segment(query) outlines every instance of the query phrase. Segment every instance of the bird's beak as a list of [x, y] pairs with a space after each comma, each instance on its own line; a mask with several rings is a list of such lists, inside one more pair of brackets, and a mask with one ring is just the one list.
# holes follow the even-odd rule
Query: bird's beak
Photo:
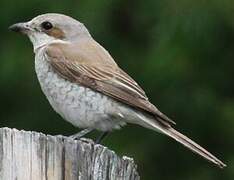
[[28, 23], [18, 23], [11, 25], [9, 28], [9, 30], [16, 32], [22, 33], [23, 34], [27, 34], [27, 32], [31, 30], [30, 25], [29, 27]]

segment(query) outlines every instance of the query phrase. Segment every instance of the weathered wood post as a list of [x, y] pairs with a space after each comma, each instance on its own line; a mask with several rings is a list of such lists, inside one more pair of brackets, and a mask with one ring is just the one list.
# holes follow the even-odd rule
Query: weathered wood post
[[125, 157], [120, 158], [112, 151], [101, 145], [94, 144], [91, 140], [84, 139], [76, 141], [66, 137], [45, 135], [41, 133], [33, 132], [19, 131], [15, 129], [4, 128], [0, 128], [0, 180], [107, 180], [139, 180], [140, 178], [137, 172], [136, 167], [132, 159]]

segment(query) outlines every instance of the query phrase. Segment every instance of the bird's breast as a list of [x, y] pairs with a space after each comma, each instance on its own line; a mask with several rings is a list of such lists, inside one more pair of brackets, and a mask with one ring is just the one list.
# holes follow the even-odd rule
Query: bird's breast
[[107, 96], [75, 83], [73, 83], [60, 77], [53, 69], [50, 64], [43, 50], [36, 53], [35, 60], [35, 68], [37, 76], [41, 86], [42, 91], [43, 91], [54, 110], [61, 115], [64, 119], [68, 121], [74, 125], [83, 128], [91, 127], [93, 126], [97, 129], [103, 130], [104, 131], [118, 128], [122, 125], [117, 118], [116, 120], [111, 116], [115, 115], [119, 105], [117, 102]]

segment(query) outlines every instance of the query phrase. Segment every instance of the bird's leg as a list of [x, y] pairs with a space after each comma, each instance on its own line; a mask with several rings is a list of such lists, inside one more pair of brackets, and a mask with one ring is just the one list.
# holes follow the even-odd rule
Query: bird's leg
[[102, 132], [102, 134], [97, 138], [95, 142], [96, 144], [100, 144], [101, 141], [109, 134], [111, 133], [108, 131], [104, 132]]
[[85, 129], [73, 135], [69, 136], [70, 138], [75, 139], [79, 139], [92, 131], [94, 130], [92, 129], [86, 128], [88, 129]]

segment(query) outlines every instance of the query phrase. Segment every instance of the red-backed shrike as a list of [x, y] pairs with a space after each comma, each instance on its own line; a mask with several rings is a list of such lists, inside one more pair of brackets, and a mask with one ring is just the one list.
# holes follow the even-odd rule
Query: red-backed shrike
[[80, 128], [85, 129], [78, 136], [78, 137], [94, 129], [105, 132], [109, 132], [115, 129], [119, 129], [127, 123], [137, 124], [142, 126], [162, 133], [172, 138], [199, 155], [222, 168], [226, 165], [202, 147], [174, 129], [171, 125], [176, 124], [157, 109], [154, 105], [150, 103], [143, 89], [126, 73], [117, 65], [109, 53], [99, 44], [94, 40], [84, 25], [78, 21], [70, 17], [60, 14], [53, 14], [51, 13], [38, 16], [28, 22], [20, 23], [12, 25], [10, 29], [27, 35], [30, 39], [33, 45], [35, 54], [35, 67], [37, 75], [41, 88], [54, 110], [62, 116], [67, 121]]

